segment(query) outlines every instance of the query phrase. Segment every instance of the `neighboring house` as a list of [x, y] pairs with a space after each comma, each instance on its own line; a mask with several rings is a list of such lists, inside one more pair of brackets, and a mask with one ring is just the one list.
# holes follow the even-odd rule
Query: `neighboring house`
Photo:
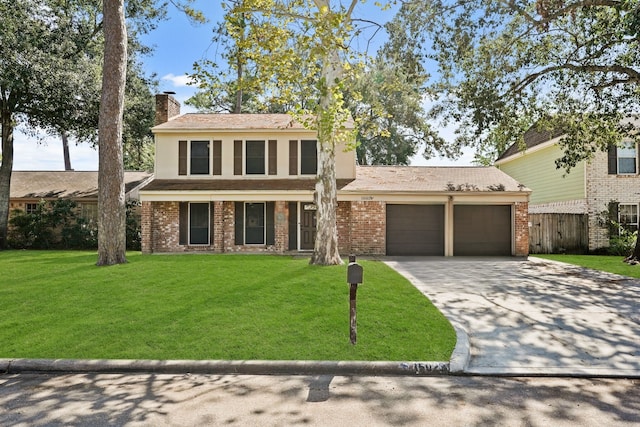
[[[314, 246], [316, 208], [314, 201], [317, 161], [316, 133], [308, 130], [285, 114], [179, 114], [179, 105], [169, 93], [156, 96], [157, 124], [153, 129], [156, 144], [155, 179], [139, 192], [142, 203], [142, 249], [144, 253], [197, 251], [218, 252], [269, 252], [278, 253], [312, 251]], [[401, 255], [507, 255], [524, 256], [528, 254], [527, 214], [530, 191], [494, 167], [442, 167], [356, 166], [355, 150], [336, 149], [336, 168], [338, 191], [338, 209], [337, 214], [339, 249], [342, 254]]]
[[[638, 148], [635, 142], [625, 141], [619, 146], [613, 146], [606, 152], [596, 152], [590, 161], [582, 161], [567, 174], [563, 169], [556, 169], [555, 160], [563, 155], [558, 143], [563, 136], [561, 132], [540, 131], [533, 128], [524, 134], [524, 148], [515, 144], [505, 151], [495, 163], [497, 167], [531, 189], [532, 193], [529, 208], [529, 214], [561, 214], [586, 216], [588, 225], [586, 231], [589, 251], [609, 246], [609, 229], [602, 219], [608, 215], [630, 229], [638, 229], [638, 214], [640, 198], [640, 176], [638, 172]], [[560, 231], [546, 231], [551, 234], [563, 233]], [[546, 236], [553, 240], [557, 236]]]
[[[35, 212], [38, 204], [42, 200], [51, 201], [59, 199], [69, 199], [75, 201], [78, 206], [78, 214], [90, 221], [97, 221], [98, 181], [98, 172], [94, 171], [13, 171], [10, 189], [10, 211], [21, 210], [28, 213]], [[132, 172], [126, 171], [124, 175], [125, 187], [125, 196], [127, 200], [139, 200], [138, 190], [152, 179], [152, 174], [147, 172]]]

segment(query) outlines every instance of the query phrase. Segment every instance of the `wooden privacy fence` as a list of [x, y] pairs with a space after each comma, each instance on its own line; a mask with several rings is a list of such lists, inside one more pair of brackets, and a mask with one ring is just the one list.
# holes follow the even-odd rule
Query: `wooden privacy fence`
[[584, 253], [588, 252], [588, 216], [584, 214], [550, 213], [542, 214], [529, 214], [529, 250], [531, 254], [564, 253]]

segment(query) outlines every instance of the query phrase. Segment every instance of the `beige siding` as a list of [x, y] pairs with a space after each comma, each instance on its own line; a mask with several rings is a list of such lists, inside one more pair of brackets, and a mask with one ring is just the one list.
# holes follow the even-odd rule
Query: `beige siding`
[[562, 152], [555, 144], [548, 147], [525, 154], [519, 154], [508, 160], [497, 165], [498, 168], [532, 190], [530, 204], [536, 204], [570, 200], [582, 199], [586, 197], [585, 190], [585, 164], [581, 162], [567, 174], [563, 169], [556, 169], [555, 160], [562, 156]]
[[[188, 132], [177, 132], [158, 133], [155, 135], [156, 145], [155, 179], [233, 179], [244, 178], [251, 179], [270, 178], [292, 178], [299, 179], [301, 175], [289, 176], [289, 140], [316, 139], [315, 134], [307, 131], [269, 132], [200, 132], [196, 133]], [[178, 176], [178, 144], [179, 140], [194, 141], [207, 141], [222, 140], [222, 176], [194, 175]], [[243, 176], [234, 175], [234, 149], [233, 144], [234, 140], [277, 140], [277, 175]], [[336, 164], [337, 178], [355, 178], [355, 150], [345, 151], [343, 147], [338, 147], [336, 151]]]

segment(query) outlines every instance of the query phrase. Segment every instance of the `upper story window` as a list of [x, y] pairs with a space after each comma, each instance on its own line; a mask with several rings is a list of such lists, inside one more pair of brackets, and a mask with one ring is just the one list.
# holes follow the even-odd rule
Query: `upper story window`
[[317, 175], [317, 140], [304, 140], [300, 141], [294, 140], [289, 141], [289, 175]]
[[191, 141], [179, 141], [178, 148], [178, 175], [221, 175], [221, 141], [216, 141], [195, 140]]
[[265, 150], [265, 141], [246, 141], [245, 149], [246, 151], [246, 157], [245, 174], [258, 174], [265, 175], [265, 165], [266, 161]]
[[234, 175], [277, 175], [277, 140], [271, 140], [267, 141], [261, 140], [235, 140], [233, 149], [234, 151]]
[[622, 147], [618, 147], [617, 152], [618, 174], [637, 174], [637, 148], [635, 142], [626, 141]]
[[630, 175], [634, 175], [638, 173], [637, 146], [635, 142], [631, 141], [625, 141], [622, 145], [609, 147], [608, 164], [608, 174]]
[[618, 221], [621, 227], [625, 229], [630, 231], [634, 231], [638, 230], [638, 204], [619, 204], [618, 209]]
[[304, 175], [306, 174], [311, 175], [317, 175], [317, 142], [314, 140], [302, 140], [301, 145], [300, 173]]
[[209, 141], [191, 141], [190, 148], [190, 171], [192, 175], [208, 175], [210, 172], [210, 156]]

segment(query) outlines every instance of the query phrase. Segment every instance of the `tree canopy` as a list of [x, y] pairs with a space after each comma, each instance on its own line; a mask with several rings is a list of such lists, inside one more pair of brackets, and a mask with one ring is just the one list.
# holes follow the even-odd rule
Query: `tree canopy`
[[579, 161], [590, 157], [596, 151], [621, 140], [621, 136], [629, 133], [630, 127], [620, 124], [622, 118], [636, 112], [640, 94], [639, 87], [640, 77], [638, 39], [638, 0], [530, 0], [526, 1], [450, 0], [419, 0], [404, 3], [396, 21], [413, 30], [421, 51], [437, 71], [430, 88], [437, 99], [433, 112], [446, 122], [457, 124], [457, 138], [461, 144], [477, 147], [479, 161], [491, 162], [509, 145], [522, 142], [523, 133], [536, 122], [542, 128], [567, 130], [567, 137], [561, 143], [565, 155], [557, 161], [558, 167], [571, 168]]
[[[261, 105], [266, 105], [272, 111], [288, 111], [308, 128], [318, 132], [318, 178], [316, 182], [315, 200], [317, 208], [316, 242], [311, 263], [328, 265], [341, 263], [338, 247], [336, 214], [337, 200], [335, 153], [343, 144], [353, 147], [349, 126], [350, 114], [343, 98], [345, 83], [352, 81], [356, 71], [354, 53], [349, 47], [349, 40], [354, 34], [352, 15], [356, 0], [346, 6], [326, 0], [303, 1], [291, 0], [239, 0], [222, 3], [225, 9], [225, 31], [231, 46], [224, 59], [236, 72], [231, 81], [220, 85], [211, 72], [207, 77], [212, 84], [203, 84], [202, 89], [216, 86], [231, 89], [237, 100], [248, 94], [259, 97]], [[236, 100], [234, 111], [240, 112]], [[202, 76], [204, 72], [201, 68], [196, 70]], [[227, 100], [231, 93], [226, 91]]]

